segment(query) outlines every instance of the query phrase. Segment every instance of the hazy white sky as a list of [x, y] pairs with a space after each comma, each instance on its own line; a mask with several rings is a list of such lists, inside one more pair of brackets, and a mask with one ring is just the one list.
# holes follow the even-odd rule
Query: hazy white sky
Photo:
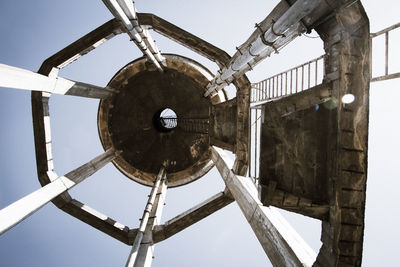
[[[396, 266], [397, 240], [400, 236], [397, 210], [399, 174], [396, 151], [400, 151], [400, 142], [397, 137], [400, 120], [398, 116], [399, 80], [371, 84], [369, 168], [363, 266]], [[129, 247], [59, 210], [51, 203], [0, 237], [0, 266], [120, 266], [124, 264], [129, 252]], [[0, 63], [36, 71], [45, 59], [113, 17], [100, 0], [72, 1], [41, 0], [37, 1], [0, 1]], [[270, 266], [269, 261], [236, 204], [231, 205], [156, 246], [153, 266]], [[254, 29], [254, 23], [262, 20], [279, 1], [246, 1], [181, 1], [177, 0], [151, 1], [138, 0], [135, 5], [139, 11], [153, 13], [193, 33], [233, 55], [236, 46], [244, 42]], [[29, 92], [1, 88], [0, 120], [2, 124], [0, 143], [0, 169], [2, 173], [0, 192], [0, 209], [41, 187], [37, 179]], [[55, 167], [58, 174], [64, 174], [86, 162], [102, 152], [96, 125], [98, 100], [52, 95], [50, 106]], [[73, 190], [72, 196], [131, 228], [137, 227], [150, 189], [136, 184], [122, 175], [110, 164]], [[142, 54], [125, 35], [120, 35], [75, 62], [60, 72], [63, 77], [104, 86], [119, 69]], [[323, 54], [321, 40], [302, 37], [290, 44], [278, 55], [273, 56], [256, 67], [248, 76], [253, 83], [291, 67]], [[207, 176], [187, 186], [170, 190], [167, 194], [167, 204], [164, 209], [163, 222], [225, 188], [216, 170], [212, 170]], [[372, 33], [398, 22], [398, 1], [392, 0], [372, 1], [363, 2], [370, 19]], [[284, 214], [317, 252], [319, 248], [320, 223], [300, 215], [290, 215]], [[169, 52], [192, 57], [215, 73], [216, 65], [158, 34], [153, 34], [162, 52]], [[375, 64], [379, 65], [381, 52], [377, 53]], [[395, 60], [399, 55], [395, 49], [391, 49]], [[400, 68], [392, 62], [393, 71]], [[399, 32], [392, 39], [399, 41]]]

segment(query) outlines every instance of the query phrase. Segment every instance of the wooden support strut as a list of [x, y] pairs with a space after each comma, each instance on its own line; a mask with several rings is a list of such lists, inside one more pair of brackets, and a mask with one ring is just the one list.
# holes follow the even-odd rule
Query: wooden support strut
[[112, 148], [89, 162], [63, 176], [59, 177], [50, 183], [25, 197], [17, 201], [1, 210], [0, 211], [0, 235], [8, 230], [35, 212], [54, 198], [78, 184], [115, 158], [116, 154], [114, 150]]
[[93, 98], [106, 98], [117, 91], [108, 87], [104, 88], [89, 84], [74, 81], [59, 77], [55, 77], [47, 76], [23, 69], [2, 64], [0, 64], [0, 86], [3, 87], [26, 90], [39, 91], [64, 95], [70, 95]]
[[249, 177], [236, 176], [228, 167], [224, 159], [226, 157], [221, 149], [212, 146], [212, 159], [216, 165], [227, 187], [232, 194], [243, 213], [253, 230], [270, 260], [274, 266], [312, 266], [316, 258], [316, 254], [300, 236], [295, 231], [282, 216], [274, 208], [264, 207], [258, 198], [255, 186]]

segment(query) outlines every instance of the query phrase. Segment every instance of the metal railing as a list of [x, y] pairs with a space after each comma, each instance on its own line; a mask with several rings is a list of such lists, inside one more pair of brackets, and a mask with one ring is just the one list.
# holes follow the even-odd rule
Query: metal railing
[[269, 100], [297, 93], [322, 83], [322, 79], [324, 75], [324, 55], [317, 58], [285, 71], [259, 82], [252, 84], [251, 95], [251, 101], [252, 103]]
[[168, 129], [172, 129], [177, 127], [177, 118], [173, 117], [160, 117], [160, 121], [162, 126]]
[[[266, 101], [294, 94], [310, 88], [317, 85], [321, 84], [325, 74], [324, 65], [324, 56], [319, 57], [283, 72], [256, 83], [252, 84], [251, 94], [250, 99], [251, 103]], [[389, 73], [389, 57], [390, 59], [389, 48], [390, 32], [399, 28], [400, 28], [400, 22], [375, 33], [370, 34], [371, 53], [370, 57], [371, 61], [371, 82], [381, 81], [396, 78], [400, 78], [400, 72]], [[374, 38], [381, 36], [381, 35], [385, 35], [385, 43], [384, 47], [385, 51], [384, 66], [384, 75], [373, 77], [373, 71], [372, 66], [376, 66], [372, 62], [373, 49], [372, 42]]]
[[[322, 83], [325, 74], [324, 65], [324, 55], [317, 58], [268, 78], [257, 83], [252, 84], [250, 99], [251, 103], [261, 102], [288, 96], [308, 89]], [[370, 34], [370, 46], [371, 82], [381, 81], [396, 78], [400, 78], [400, 72], [390, 73], [390, 66], [389, 41], [390, 32], [400, 28], [400, 22], [378, 32]], [[256, 184], [259, 178], [261, 130], [262, 107], [259, 105], [254, 105], [250, 108], [249, 145], [249, 176], [253, 178]], [[384, 75], [380, 76], [373, 76], [372, 72], [377, 64], [373, 66], [373, 48], [372, 43], [373, 39], [384, 34], [384, 46], [385, 52], [384, 63]]]
[[250, 124], [249, 153], [249, 177], [253, 178], [256, 185], [258, 185], [259, 176], [260, 152], [261, 144], [260, 146], [261, 139], [261, 135], [262, 113], [262, 109], [259, 105], [250, 109], [250, 121], [249, 119]]
[[209, 119], [197, 118], [182, 118], [166, 117], [162, 117], [160, 118], [161, 124], [162, 126], [168, 129], [172, 129], [176, 128], [180, 129], [185, 132], [191, 133], [204, 134], [208, 134], [209, 130], [208, 131], [209, 125]]
[[191, 118], [180, 118], [182, 119], [178, 119], [178, 128], [181, 128], [183, 131], [193, 133], [204, 134], [208, 134], [209, 123], [209, 119]]
[[389, 72], [389, 42], [390, 38], [389, 37], [389, 33], [394, 30], [400, 28], [400, 22], [389, 27], [375, 33], [371, 33], [370, 36], [371, 56], [370, 54], [371, 62], [371, 67], [372, 65], [372, 57], [373, 47], [372, 43], [373, 39], [382, 35], [384, 35], [385, 46], [384, 47], [385, 51], [384, 66], [384, 75], [378, 76], [373, 77], [372, 70], [372, 66], [371, 69], [371, 82], [381, 81], [390, 79], [399, 78], [400, 78], [400, 72], [392, 73]]

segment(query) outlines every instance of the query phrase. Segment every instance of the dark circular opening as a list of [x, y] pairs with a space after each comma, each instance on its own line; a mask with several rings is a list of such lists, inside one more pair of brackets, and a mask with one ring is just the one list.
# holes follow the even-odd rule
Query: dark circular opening
[[178, 123], [178, 119], [176, 114], [172, 109], [168, 108], [164, 108], [156, 112], [153, 118], [153, 119], [156, 129], [162, 132], [167, 132], [172, 130], [177, 127]]

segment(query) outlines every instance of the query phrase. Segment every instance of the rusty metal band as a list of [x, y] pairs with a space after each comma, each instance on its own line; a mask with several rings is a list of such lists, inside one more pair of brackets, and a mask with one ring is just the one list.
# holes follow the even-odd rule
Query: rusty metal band
[[[257, 28], [260, 32], [261, 33], [260, 36], [261, 39], [264, 44], [273, 48], [275, 52], [275, 53], [279, 53], [276, 47], [275, 48], [273, 41], [272, 43], [267, 41], [266, 40], [264, 36], [266, 32], [266, 31], [264, 32], [261, 27], [258, 23], [255, 23], [255, 28]], [[254, 56], [256, 55], [252, 55], [251, 52], [250, 55]], [[250, 52], [250, 50], [248, 51]]]
[[[216, 78], [215, 83], [217, 86], [218, 86], [224, 83], [224, 80], [222, 83], [218, 83], [217, 79]], [[213, 89], [213, 91], [214, 91], [214, 90]]]
[[271, 30], [274, 35], [280, 37], [287, 37], [282, 33], [283, 34], [275, 32], [274, 27], [275, 22], [273, 19], [271, 25]]
[[237, 72], [241, 69], [236, 70], [233, 68], [233, 64], [232, 63], [231, 68], [234, 72]]
[[253, 45], [249, 44], [249, 50], [248, 50], [250, 55], [254, 57], [259, 57], [259, 54], [257, 55], [251, 53], [251, 50], [252, 46]]
[[273, 48], [275, 52], [276, 53], [278, 54], [279, 52], [275, 46], [274, 47], [274, 42], [268, 42], [265, 38], [264, 34], [261, 34], [260, 37], [263, 43], [267, 46], [269, 46]]

